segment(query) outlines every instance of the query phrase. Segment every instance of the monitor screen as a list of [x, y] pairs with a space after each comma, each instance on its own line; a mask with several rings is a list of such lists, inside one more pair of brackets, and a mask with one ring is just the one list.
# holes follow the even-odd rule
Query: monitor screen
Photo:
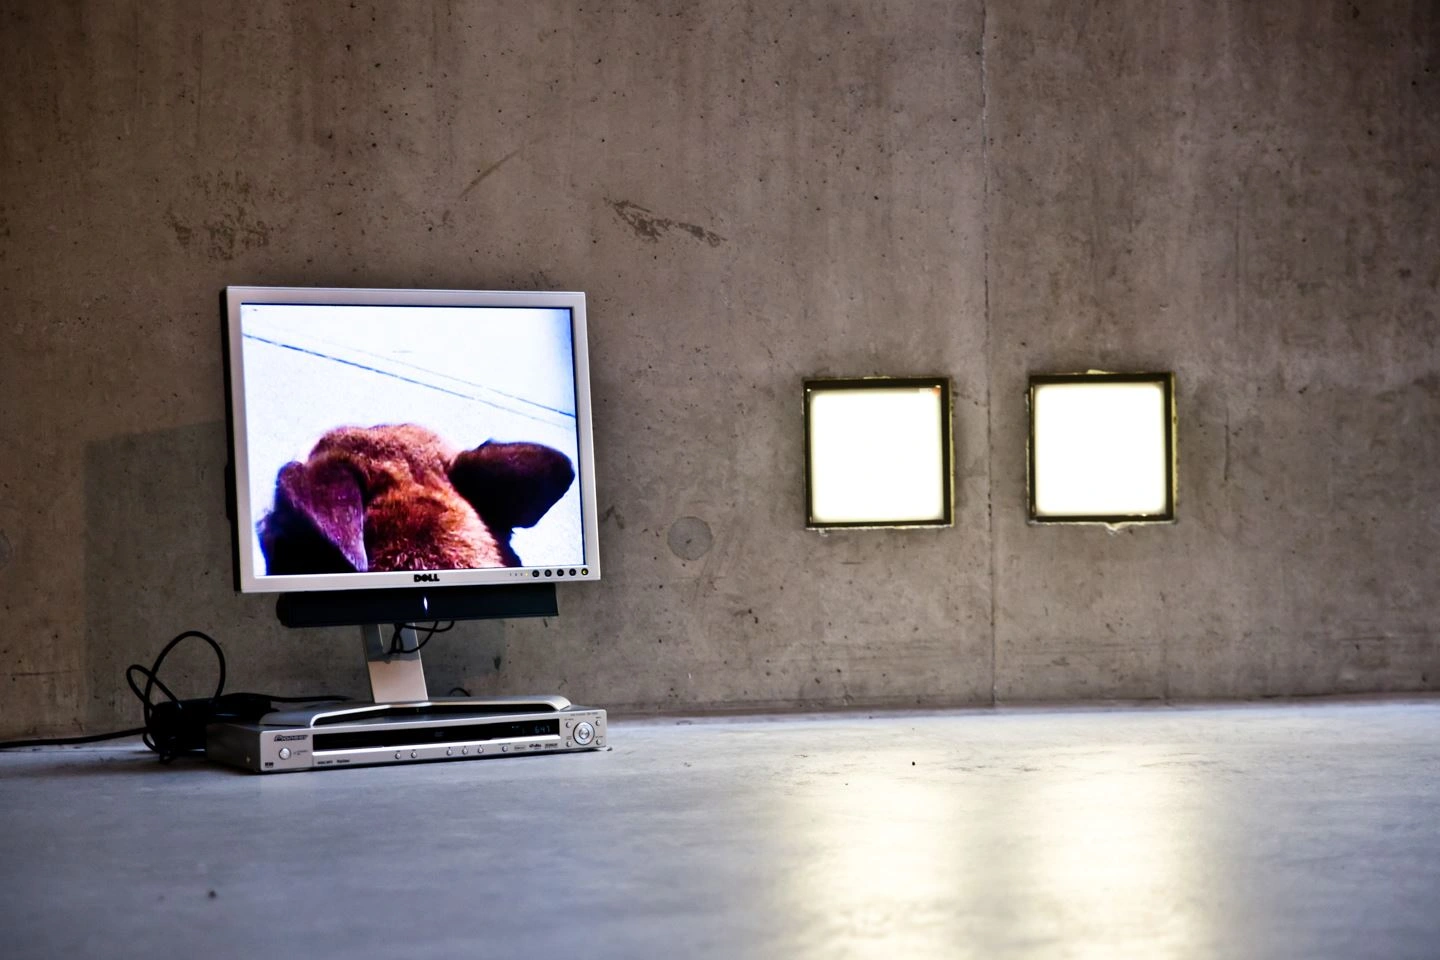
[[592, 457], [584, 295], [580, 293], [229, 287], [224, 295], [238, 585], [246, 593], [534, 583], [546, 580], [600, 578]]

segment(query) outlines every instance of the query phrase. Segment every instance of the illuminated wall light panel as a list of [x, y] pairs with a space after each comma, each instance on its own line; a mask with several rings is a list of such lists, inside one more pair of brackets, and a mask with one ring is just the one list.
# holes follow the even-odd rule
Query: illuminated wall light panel
[[1174, 521], [1176, 492], [1174, 374], [1093, 373], [1031, 376], [1029, 388], [1029, 514], [1032, 522], [1084, 522], [1112, 524]]
[[806, 380], [804, 386], [807, 528], [946, 526], [952, 525], [951, 389], [947, 378], [866, 378], [856, 379]]

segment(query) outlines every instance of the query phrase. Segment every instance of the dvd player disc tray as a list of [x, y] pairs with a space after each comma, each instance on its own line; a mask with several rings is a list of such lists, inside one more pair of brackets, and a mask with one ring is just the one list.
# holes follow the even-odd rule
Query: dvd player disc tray
[[207, 728], [206, 755], [210, 760], [258, 773], [284, 772], [352, 766], [487, 758], [606, 749], [606, 712], [602, 709], [575, 706], [562, 696], [534, 698], [448, 699], [408, 703], [344, 704], [269, 713], [255, 723], [214, 723]]

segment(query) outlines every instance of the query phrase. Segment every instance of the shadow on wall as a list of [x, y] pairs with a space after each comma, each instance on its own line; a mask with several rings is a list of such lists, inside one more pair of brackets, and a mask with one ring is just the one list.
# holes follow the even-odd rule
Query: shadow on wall
[[[335, 693], [365, 698], [369, 691], [356, 629], [287, 630], [275, 618], [274, 596], [240, 596], [233, 585], [229, 522], [225, 516], [225, 424], [218, 422], [121, 436], [93, 443], [85, 449], [85, 669], [91, 696], [86, 713], [86, 727], [100, 731], [140, 724], [140, 708], [125, 683], [125, 665], [150, 664], [166, 643], [183, 630], [204, 630], [224, 648], [230, 674], [225, 689], [287, 695]], [[216, 688], [216, 658], [202, 640], [185, 640], [167, 660], [160, 675], [179, 697], [204, 697]], [[489, 667], [495, 643], [442, 645], [438, 641], [426, 653], [433, 688], [442, 694], [466, 674], [455, 653]]]
[[[227, 453], [224, 423], [214, 422], [172, 429], [124, 435], [89, 444], [85, 457], [86, 531], [85, 535], [86, 673], [91, 698], [86, 711], [87, 729], [100, 730], [139, 725], [141, 709], [125, 683], [124, 668], [134, 662], [148, 667], [165, 643], [184, 630], [197, 629], [211, 635], [224, 648], [229, 674], [225, 690], [290, 695], [334, 693], [367, 698], [368, 687], [357, 629], [288, 630], [275, 620], [273, 596], [241, 596], [233, 587], [231, 534], [225, 511], [224, 469]], [[503, 642], [503, 624], [468, 625], [438, 638], [425, 652], [432, 694], [442, 694], [459, 684], [483, 685]], [[217, 676], [215, 658], [203, 641], [187, 640], [166, 660], [161, 676], [179, 697], [206, 696], [213, 691]]]
[[[86, 524], [85, 528], [86, 668], [91, 697], [86, 714], [90, 729], [138, 725], [139, 707], [125, 684], [124, 669], [130, 663], [149, 665], [166, 642], [185, 629], [199, 629], [213, 636], [225, 647], [232, 675], [226, 689], [244, 689], [235, 684], [259, 652], [280, 651], [280, 631], [263, 602], [240, 598], [232, 588], [229, 533], [224, 502], [225, 429], [222, 422], [125, 435], [90, 443], [85, 455]], [[195, 697], [213, 692], [216, 676], [214, 657], [201, 641], [186, 641], [168, 661], [162, 675], [178, 697]]]

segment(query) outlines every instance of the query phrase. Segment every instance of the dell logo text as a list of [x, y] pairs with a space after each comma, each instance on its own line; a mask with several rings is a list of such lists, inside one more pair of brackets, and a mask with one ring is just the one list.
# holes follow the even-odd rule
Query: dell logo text
[[414, 575], [414, 582], [438, 582], [439, 578], [438, 574], [432, 573], [418, 573]]

